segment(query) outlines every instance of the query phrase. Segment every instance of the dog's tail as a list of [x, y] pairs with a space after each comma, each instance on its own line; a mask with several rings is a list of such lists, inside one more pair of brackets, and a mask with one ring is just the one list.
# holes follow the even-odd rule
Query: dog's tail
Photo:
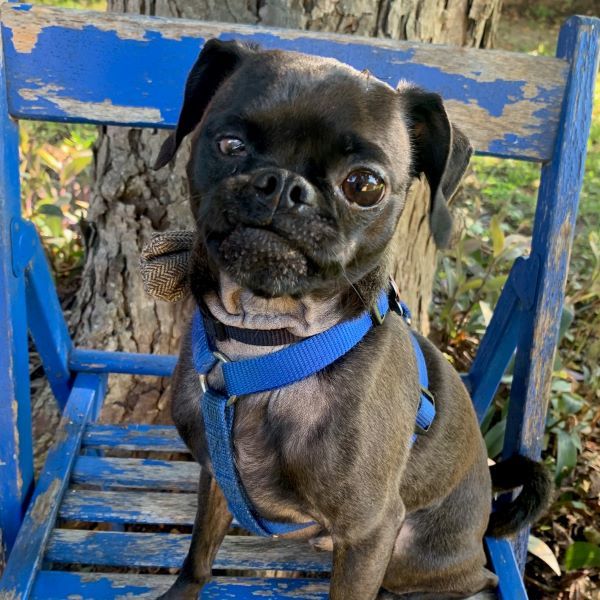
[[515, 533], [524, 526], [536, 521], [546, 509], [551, 499], [553, 488], [552, 480], [546, 468], [540, 463], [519, 455], [516, 455], [490, 467], [493, 490], [501, 492], [510, 491], [522, 485], [522, 491], [513, 501], [501, 505], [490, 516], [486, 535], [493, 537], [504, 537]]

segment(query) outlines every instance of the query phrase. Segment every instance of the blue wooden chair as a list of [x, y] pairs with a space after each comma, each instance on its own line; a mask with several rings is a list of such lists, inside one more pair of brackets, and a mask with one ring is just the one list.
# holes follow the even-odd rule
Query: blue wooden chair
[[[121, 457], [127, 452], [187, 452], [173, 427], [137, 425], [100, 425], [95, 422], [103, 400], [108, 373], [170, 375], [176, 358], [99, 351], [75, 347], [70, 340], [40, 242], [33, 226], [20, 216], [18, 153], [18, 119], [29, 119], [170, 128], [176, 123], [185, 76], [204, 41], [213, 36], [255, 41], [264, 46], [333, 56], [395, 85], [401, 77], [443, 94], [451, 112], [479, 153], [541, 163], [541, 181], [530, 257], [515, 262], [470, 372], [465, 377], [480, 419], [486, 413], [511, 356], [515, 361], [504, 453], [539, 457], [551, 373], [590, 124], [593, 84], [598, 65], [600, 20], [574, 16], [561, 29], [556, 58], [455, 48], [243, 26], [90, 13], [8, 3], [1, 6], [0, 105], [0, 529], [8, 561], [0, 585], [0, 598], [38, 599], [152, 597], [166, 589], [173, 578], [167, 570], [181, 564], [189, 543], [189, 535], [157, 532], [156, 525], [191, 526], [195, 514], [197, 466], [194, 462]], [[229, 535], [218, 556], [215, 569], [240, 571], [273, 570], [309, 572], [314, 578], [217, 577], [203, 592], [203, 598], [248, 598], [258, 596], [313, 599], [326, 598], [330, 557], [295, 542]], [[64, 419], [37, 483], [33, 481], [28, 355], [28, 331], [34, 341]], [[525, 534], [515, 541], [486, 540], [490, 564], [500, 577], [498, 596], [505, 600], [527, 598], [521, 578], [526, 553]], [[152, 568], [162, 574], [139, 574], [140, 568]], [[94, 524], [114, 524], [98, 530]], [[106, 455], [117, 449], [120, 457]]]

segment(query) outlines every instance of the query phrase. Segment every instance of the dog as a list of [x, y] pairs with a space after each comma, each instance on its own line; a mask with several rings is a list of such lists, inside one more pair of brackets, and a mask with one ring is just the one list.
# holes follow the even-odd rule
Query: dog
[[[223, 360], [246, 360], [286, 348], [371, 312], [388, 285], [394, 253], [391, 242], [412, 179], [424, 173], [431, 191], [429, 217], [433, 238], [440, 248], [448, 243], [453, 222], [446, 202], [458, 185], [471, 157], [471, 146], [461, 130], [450, 122], [441, 97], [404, 82], [397, 89], [335, 60], [282, 51], [270, 51], [232, 41], [208, 40], [188, 76], [178, 126], [162, 147], [154, 167], [160, 168], [173, 159], [183, 139], [191, 133], [192, 152], [187, 169], [196, 230], [188, 273], [190, 289], [204, 318], [217, 331], [215, 346]], [[234, 461], [242, 486], [256, 514], [275, 522], [297, 523], [301, 528], [286, 535], [310, 540], [317, 549], [332, 549], [330, 596], [333, 600], [466, 597], [497, 585], [496, 576], [485, 568], [483, 537], [510, 535], [539, 516], [550, 498], [549, 478], [540, 464], [518, 456], [488, 468], [486, 450], [469, 396], [456, 371], [428, 340], [411, 332], [405, 320], [391, 311], [372, 326], [356, 346], [322, 370], [282, 387], [243, 396], [236, 401], [233, 431]], [[233, 519], [227, 499], [215, 477], [201, 405], [205, 389], [223, 390], [224, 374], [218, 363], [200, 380], [194, 361], [192, 325], [184, 337], [172, 387], [172, 415], [180, 435], [201, 467], [197, 510], [190, 549], [177, 580], [161, 599], [194, 598], [211, 576], [212, 561]], [[436, 413], [430, 428], [412, 440], [422, 395], [416, 352], [423, 354]], [[519, 496], [490, 515], [494, 487], [504, 490], [524, 486]], [[244, 332], [244, 337], [223, 335], [223, 331]]]

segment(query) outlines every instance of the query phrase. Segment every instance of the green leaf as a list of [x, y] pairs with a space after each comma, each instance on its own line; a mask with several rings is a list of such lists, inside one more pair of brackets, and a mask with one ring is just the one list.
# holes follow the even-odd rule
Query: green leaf
[[447, 293], [449, 297], [453, 297], [456, 291], [457, 283], [456, 271], [451, 261], [445, 256], [442, 260], [444, 271], [446, 275], [447, 289]]
[[568, 571], [587, 568], [600, 568], [600, 546], [589, 542], [585, 542], [577, 541], [567, 548], [564, 560], [564, 568]]
[[501, 254], [504, 249], [505, 243], [505, 239], [504, 234], [501, 228], [499, 215], [494, 215], [490, 221], [490, 235], [492, 242], [493, 252], [493, 256], [497, 257]]
[[501, 452], [503, 444], [506, 425], [506, 417], [493, 426], [484, 436], [489, 458], [494, 458]]
[[57, 217], [62, 219], [63, 214], [60, 208], [54, 204], [46, 203], [37, 206], [36, 210], [37, 214], [50, 216]]
[[62, 163], [57, 159], [49, 152], [44, 148], [40, 148], [37, 152], [38, 156], [42, 161], [42, 162], [56, 173], [60, 173], [62, 167]]
[[558, 398], [556, 403], [556, 407], [558, 411], [562, 414], [575, 414], [582, 410], [584, 405], [584, 401], [580, 399], [575, 397], [571, 394], [562, 393]]
[[66, 184], [71, 179], [78, 176], [82, 171], [90, 165], [93, 157], [91, 150], [86, 150], [78, 153], [74, 154], [72, 160], [65, 165], [60, 175], [61, 183]]
[[479, 288], [483, 283], [483, 278], [479, 277], [468, 278], [464, 283], [462, 283], [459, 288], [458, 293], [461, 294], [465, 292]]
[[489, 408], [481, 424], [480, 429], [484, 435], [488, 430], [492, 420], [497, 411], [496, 406], [492, 403]]
[[571, 325], [574, 319], [575, 315], [573, 306], [566, 304], [563, 307], [559, 329], [559, 336], [558, 340], [560, 342]]
[[560, 429], [556, 431], [557, 439], [557, 446], [556, 469], [555, 474], [556, 482], [559, 484], [563, 477], [575, 467], [577, 460], [577, 445], [574, 439], [578, 435], [575, 433], [570, 433]]
[[528, 542], [528, 552], [541, 560], [554, 571], [555, 575], [561, 576], [561, 570], [556, 557], [550, 547], [545, 542], [533, 535], [529, 535]]
[[584, 536], [588, 542], [596, 544], [600, 544], [600, 531], [599, 531], [593, 527], [589, 526], [584, 528]]

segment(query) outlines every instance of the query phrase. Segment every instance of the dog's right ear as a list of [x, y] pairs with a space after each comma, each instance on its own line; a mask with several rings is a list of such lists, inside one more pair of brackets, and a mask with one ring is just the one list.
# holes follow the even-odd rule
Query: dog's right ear
[[194, 130], [200, 121], [210, 101], [223, 82], [239, 67], [245, 56], [256, 51], [256, 47], [242, 44], [235, 41], [221, 41], [217, 39], [212, 39], [206, 42], [190, 72], [186, 81], [183, 104], [175, 131], [164, 142], [154, 165], [154, 169], [160, 169], [172, 160], [185, 136]]
[[412, 145], [412, 175], [417, 176], [423, 172], [429, 183], [431, 196], [430, 213], [430, 226], [434, 240], [438, 248], [447, 247], [452, 231], [452, 217], [446, 203], [455, 192], [468, 165], [472, 152], [471, 144], [467, 138], [449, 119], [441, 97], [437, 94], [428, 92], [410, 84], [403, 83], [397, 88], [403, 100], [411, 135]]

